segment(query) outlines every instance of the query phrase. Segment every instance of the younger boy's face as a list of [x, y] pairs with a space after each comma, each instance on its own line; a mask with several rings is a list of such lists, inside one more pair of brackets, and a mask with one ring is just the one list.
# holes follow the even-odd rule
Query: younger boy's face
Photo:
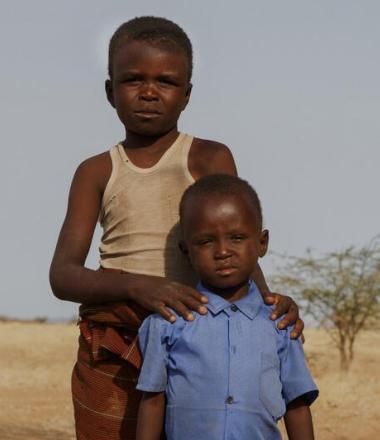
[[182, 224], [184, 240], [183, 246], [187, 252], [193, 267], [204, 284], [223, 296], [232, 297], [235, 301], [246, 294], [248, 282], [259, 258], [265, 255], [268, 243], [268, 231], [262, 231], [258, 224], [257, 215], [249, 200], [243, 196], [211, 195], [204, 196], [194, 196], [194, 203], [190, 200], [185, 207], [182, 219]]
[[186, 56], [181, 50], [147, 43], [142, 41], [131, 41], [115, 51], [112, 62], [112, 79], [106, 82], [107, 95], [110, 102], [115, 108], [122, 123], [128, 131], [145, 136], [152, 136], [164, 134], [177, 127], [177, 122], [181, 113], [187, 105], [190, 95], [191, 87], [188, 76], [188, 62]]

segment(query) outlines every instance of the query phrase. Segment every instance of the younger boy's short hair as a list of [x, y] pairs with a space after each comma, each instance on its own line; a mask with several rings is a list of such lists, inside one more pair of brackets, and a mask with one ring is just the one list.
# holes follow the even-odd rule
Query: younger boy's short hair
[[208, 194], [212, 194], [232, 196], [240, 198], [245, 197], [249, 202], [253, 208], [256, 214], [256, 218], [259, 228], [262, 229], [263, 219], [261, 204], [260, 200], [256, 192], [248, 182], [238, 177], [224, 174], [215, 174], [202, 177], [186, 189], [181, 199], [179, 211], [180, 221], [182, 221], [185, 207], [193, 197], [207, 196]]
[[191, 41], [187, 35], [181, 27], [172, 21], [165, 18], [152, 16], [141, 16], [130, 20], [122, 24], [115, 32], [111, 38], [109, 46], [108, 63], [108, 72], [111, 79], [112, 77], [112, 61], [115, 53], [125, 42], [132, 41], [144, 41], [155, 44], [162, 43], [171, 45], [182, 50], [187, 58], [189, 71], [188, 74], [189, 81], [191, 80], [193, 65], [193, 54]]

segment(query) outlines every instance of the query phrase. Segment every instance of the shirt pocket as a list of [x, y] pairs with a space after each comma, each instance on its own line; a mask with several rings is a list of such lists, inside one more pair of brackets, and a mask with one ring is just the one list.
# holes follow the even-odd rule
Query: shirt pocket
[[280, 364], [279, 360], [275, 355], [267, 353], [261, 353], [261, 365], [260, 384], [259, 395], [261, 403], [263, 404], [265, 408], [276, 421], [281, 418], [285, 411], [285, 405], [282, 396], [282, 385], [280, 379]]

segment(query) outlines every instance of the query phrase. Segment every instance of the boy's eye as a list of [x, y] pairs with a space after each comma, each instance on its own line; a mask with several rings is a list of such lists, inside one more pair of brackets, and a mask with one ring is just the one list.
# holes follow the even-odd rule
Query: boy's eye
[[158, 82], [162, 85], [167, 86], [171, 86], [175, 87], [177, 84], [172, 78], [166, 77], [160, 77], [159, 79], [158, 77]]
[[236, 234], [238, 235], [234, 235], [231, 237], [232, 241], [236, 242], [240, 242], [244, 240], [245, 236], [244, 236], [240, 234]]
[[125, 77], [122, 81], [122, 82], [127, 84], [132, 85], [140, 84], [141, 82], [141, 78], [135, 76], [131, 76], [129, 77]]
[[207, 238], [202, 238], [204, 239], [200, 239], [197, 241], [197, 245], [202, 246], [204, 246], [209, 244], [213, 241], [211, 239]]

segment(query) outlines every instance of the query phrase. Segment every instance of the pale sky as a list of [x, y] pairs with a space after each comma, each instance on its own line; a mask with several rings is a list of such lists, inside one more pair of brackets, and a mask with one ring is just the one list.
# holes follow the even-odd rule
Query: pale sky
[[[262, 200], [266, 225], [271, 231], [271, 250], [301, 256], [309, 246], [321, 253], [341, 249], [350, 245], [364, 245], [380, 231], [380, 208], [378, 193], [380, 185], [380, 91], [379, 87], [380, 69], [380, 4], [379, 0], [271, 1], [266, 0], [214, 1], [145, 0], [133, 1], [68, 0], [64, 1], [39, 0], [29, 1], [0, 1], [1, 84], [0, 89], [1, 146], [2, 150], [0, 182], [2, 207], [0, 220], [2, 233], [0, 314], [16, 317], [46, 316], [50, 318], [71, 317], [76, 313], [77, 305], [58, 301], [51, 293], [48, 281], [48, 269], [66, 207], [68, 189], [76, 166], [87, 157], [108, 149], [122, 138], [123, 130], [113, 110], [106, 102], [103, 85], [106, 78], [106, 56], [108, 39], [119, 24], [138, 15], [160, 15], [178, 22], [191, 37], [195, 53], [194, 88], [190, 104], [180, 120], [180, 130], [202, 137], [217, 140], [229, 145], [234, 154], [240, 174], [256, 188]], [[98, 233], [88, 263], [92, 268], [97, 266]], [[261, 263], [267, 274], [274, 268], [270, 259]]]

